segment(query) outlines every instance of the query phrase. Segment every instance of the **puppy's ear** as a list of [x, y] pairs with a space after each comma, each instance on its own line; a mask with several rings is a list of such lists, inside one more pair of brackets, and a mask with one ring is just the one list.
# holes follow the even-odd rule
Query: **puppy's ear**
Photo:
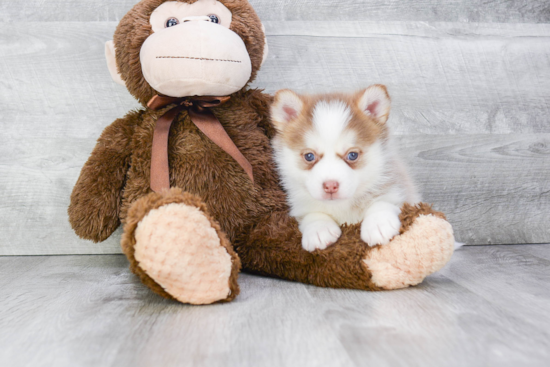
[[385, 123], [389, 117], [390, 105], [390, 98], [384, 85], [374, 85], [367, 87], [363, 92], [358, 94], [358, 107], [367, 115], [372, 117], [381, 123]]
[[105, 47], [105, 54], [108, 68], [111, 75], [114, 81], [120, 85], [125, 86], [125, 84], [121, 77], [120, 73], [118, 71], [116, 63], [116, 59], [115, 55], [116, 55], [114, 43], [111, 39], [110, 41], [106, 42]]
[[271, 115], [273, 124], [277, 130], [282, 131], [288, 123], [296, 119], [301, 113], [304, 106], [300, 96], [290, 90], [279, 90], [275, 95], [274, 102], [271, 107]]

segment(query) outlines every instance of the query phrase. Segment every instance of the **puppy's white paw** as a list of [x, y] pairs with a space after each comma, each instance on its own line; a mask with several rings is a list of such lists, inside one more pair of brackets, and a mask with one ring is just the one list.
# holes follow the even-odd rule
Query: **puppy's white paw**
[[401, 224], [398, 215], [393, 212], [386, 211], [382, 212], [378, 212], [367, 216], [363, 221], [361, 227], [361, 239], [369, 245], [369, 246], [382, 245], [388, 244], [391, 239], [396, 235], [399, 234]]
[[302, 235], [302, 247], [307, 251], [311, 252], [317, 249], [326, 249], [330, 245], [334, 243], [338, 240], [342, 233], [340, 228], [334, 221], [326, 221], [316, 221], [309, 224], [303, 228]]

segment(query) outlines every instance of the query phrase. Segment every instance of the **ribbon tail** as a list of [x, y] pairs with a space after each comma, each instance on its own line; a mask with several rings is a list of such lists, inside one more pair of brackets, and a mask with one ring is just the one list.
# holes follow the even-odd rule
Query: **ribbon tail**
[[171, 125], [180, 112], [185, 108], [182, 105], [171, 109], [158, 119], [155, 126], [153, 137], [151, 162], [150, 181], [150, 186], [153, 191], [158, 192], [170, 188], [169, 166], [168, 155], [168, 139]]
[[223, 127], [220, 122], [212, 112], [208, 110], [197, 111], [196, 109], [192, 108], [188, 110], [192, 121], [206, 136], [227, 153], [243, 168], [253, 183], [254, 183], [253, 170], [251, 164], [242, 154], [231, 139]]

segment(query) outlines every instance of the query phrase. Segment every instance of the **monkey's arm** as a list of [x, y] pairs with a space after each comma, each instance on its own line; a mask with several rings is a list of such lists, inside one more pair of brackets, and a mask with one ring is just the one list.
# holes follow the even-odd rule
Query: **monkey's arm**
[[131, 153], [130, 145], [134, 127], [141, 114], [140, 112], [132, 112], [123, 118], [115, 121], [103, 131], [92, 153], [82, 169], [79, 177], [72, 192], [68, 211], [70, 223], [76, 234], [82, 238], [98, 242], [102, 241], [109, 237], [120, 224], [119, 213], [122, 193]]

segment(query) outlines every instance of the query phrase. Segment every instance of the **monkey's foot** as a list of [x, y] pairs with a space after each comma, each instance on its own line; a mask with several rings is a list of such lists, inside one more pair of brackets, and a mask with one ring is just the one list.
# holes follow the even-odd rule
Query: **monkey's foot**
[[231, 301], [238, 293], [237, 277], [240, 266], [240, 261], [217, 223], [210, 218], [203, 203], [195, 197], [176, 188], [161, 194], [151, 194], [135, 202], [129, 213], [122, 246], [132, 263], [132, 270], [139, 275], [142, 281], [156, 292], [168, 298], [173, 298], [183, 303], [198, 304], [208, 304], [220, 301]]
[[421, 283], [425, 277], [441, 269], [450, 259], [454, 250], [454, 240], [452, 227], [447, 221], [437, 216], [429, 214], [427, 215], [418, 215], [404, 233], [393, 238], [389, 244], [372, 248], [363, 260], [372, 275], [371, 280], [376, 286], [387, 290], [403, 288]]

